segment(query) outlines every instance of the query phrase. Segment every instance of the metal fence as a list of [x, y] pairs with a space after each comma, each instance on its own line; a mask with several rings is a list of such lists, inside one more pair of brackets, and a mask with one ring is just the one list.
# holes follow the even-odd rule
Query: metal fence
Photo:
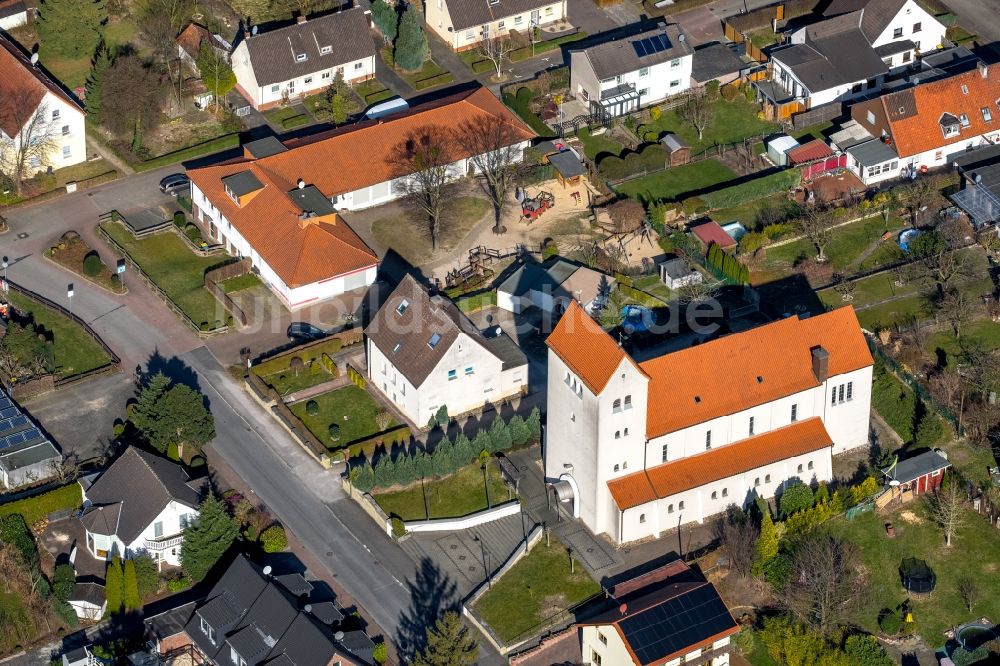
[[960, 427], [959, 420], [951, 410], [937, 402], [915, 376], [910, 373], [882, 350], [869, 339], [868, 343], [874, 357], [883, 362], [886, 368], [898, 379], [908, 386], [915, 394], [922, 401], [950, 423], [959, 437], [963, 436], [963, 431]]

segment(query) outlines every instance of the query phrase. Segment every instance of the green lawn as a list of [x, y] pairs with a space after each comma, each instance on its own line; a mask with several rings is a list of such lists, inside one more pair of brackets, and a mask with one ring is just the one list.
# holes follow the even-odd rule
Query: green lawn
[[[988, 319], [984, 318], [965, 325], [961, 330], [961, 341], [966, 343], [973, 342], [973, 347], [979, 347], [985, 350], [995, 350], [1000, 349], [1000, 325]], [[951, 329], [933, 334], [927, 342], [927, 351], [933, 353], [938, 349], [943, 350], [951, 360], [961, 354], [960, 342], [955, 336]]]
[[[331, 449], [338, 449], [353, 441], [365, 438], [380, 432], [374, 416], [382, 409], [366, 391], [352, 384], [315, 397], [308, 401], [303, 401], [290, 406], [291, 410], [317, 438]], [[340, 438], [334, 442], [330, 437], [329, 426], [335, 422], [340, 428]], [[318, 404], [318, 412], [314, 415], [308, 414], [307, 404], [313, 400]], [[391, 427], [397, 423], [393, 419], [388, 426]]]
[[227, 280], [219, 284], [225, 293], [230, 293], [258, 286], [262, 284], [259, 278], [253, 273], [248, 273], [241, 276]]
[[395, 96], [393, 92], [376, 79], [370, 79], [370, 80], [354, 85], [355, 92], [363, 99], [366, 106], [370, 106], [389, 99]]
[[142, 269], [196, 325], [206, 324], [213, 329], [217, 322], [226, 322], [227, 313], [222, 305], [204, 287], [204, 272], [224, 262], [226, 257], [201, 255], [193, 253], [184, 242], [173, 233], [165, 232], [141, 239], [135, 239], [123, 225], [116, 223], [107, 223], [101, 226], [112, 238], [122, 246]]
[[615, 187], [619, 193], [644, 201], [662, 200], [667, 201], [675, 200], [698, 190], [709, 188], [736, 179], [738, 175], [728, 167], [713, 159], [707, 159], [688, 165], [669, 169], [624, 182]]
[[[405, 521], [424, 520], [430, 518], [449, 518], [465, 516], [488, 508], [483, 472], [479, 464], [475, 463], [464, 467], [448, 477], [414, 484], [402, 490], [388, 491], [373, 491], [372, 495], [385, 512], [391, 516], [397, 516]], [[491, 462], [487, 469], [489, 482], [490, 504], [494, 505], [508, 500], [509, 494], [495, 463]]]
[[[882, 608], [894, 607], [907, 598], [898, 571], [902, 559], [910, 556], [924, 559], [937, 575], [936, 590], [923, 598], [911, 597], [918, 634], [932, 647], [940, 647], [945, 641], [943, 632], [964, 621], [985, 616], [993, 618], [1000, 616], [1000, 579], [997, 575], [1000, 534], [981, 517], [969, 512], [965, 515], [965, 525], [956, 532], [950, 549], [944, 545], [943, 533], [928, 517], [924, 500], [918, 497], [903, 509], [913, 513], [919, 522], [915, 523], [902, 519], [898, 513], [889, 515], [861, 514], [852, 523], [840, 518], [831, 522], [831, 529], [857, 544], [862, 550], [867, 572], [866, 588], [870, 591], [867, 602], [850, 620], [869, 632], [877, 631], [877, 615]], [[970, 613], [957, 592], [957, 582], [965, 577], [974, 578], [981, 598]], [[886, 538], [884, 523], [892, 521], [896, 535], [894, 539]]]
[[270, 124], [280, 129], [285, 129], [288, 121], [294, 122], [301, 114], [295, 107], [291, 106], [279, 107], [265, 111], [263, 114]]
[[788, 198], [787, 194], [779, 193], [764, 198], [758, 199], [734, 206], [713, 211], [712, 217], [721, 224], [739, 220], [748, 230], [753, 230], [760, 226], [758, 219], [764, 211], [780, 211], [782, 216], [790, 218], [799, 210], [798, 204]]
[[[380, 50], [380, 56], [385, 64], [392, 68], [416, 91], [450, 82], [454, 78], [449, 71], [443, 68], [429, 57], [418, 70], [412, 71], [404, 70], [396, 67], [392, 57], [391, 48], [387, 46]], [[436, 77], [440, 77], [439, 81]]]
[[104, 366], [112, 361], [99, 344], [90, 337], [77, 323], [60, 313], [11, 289], [5, 296], [16, 309], [26, 316], [31, 315], [37, 325], [43, 327], [52, 340], [56, 374], [62, 378], [80, 374]]
[[521, 638], [548, 618], [599, 593], [601, 589], [580, 564], [575, 564], [575, 573], [571, 573], [570, 556], [565, 546], [554, 538], [548, 547], [543, 537], [531, 551], [510, 569], [475, 603], [474, 608], [481, 618], [506, 642]]
[[669, 301], [673, 296], [671, 289], [665, 285], [658, 274], [654, 274], [636, 279], [633, 283], [634, 288], [649, 294], [664, 301]]
[[65, 88], [73, 89], [84, 85], [91, 69], [91, 59], [87, 57], [76, 59], [69, 59], [46, 54], [44, 48], [41, 52], [41, 63]]
[[835, 127], [834, 122], [824, 122], [813, 125], [791, 132], [790, 135], [801, 143], [805, 143], [815, 139], [826, 140], [825, 132], [827, 132]]
[[647, 131], [670, 132], [678, 134], [691, 146], [693, 156], [714, 145], [738, 142], [748, 137], [769, 134], [781, 128], [779, 124], [759, 119], [756, 106], [741, 95], [729, 102], [721, 98], [713, 104], [714, 113], [700, 140], [695, 129], [680, 117], [677, 109], [664, 111], [659, 120], [639, 127], [639, 133], [642, 137]]
[[[890, 218], [887, 227], [881, 215], [877, 215], [834, 230], [831, 240], [824, 250], [831, 265], [838, 272], [851, 268], [854, 273], [862, 268], [852, 265], [872, 243], [881, 243], [874, 254], [879, 254], [879, 261], [885, 263], [888, 258], [901, 256], [895, 238], [897, 232], [907, 225], [899, 218]], [[801, 259], [816, 257], [815, 247], [807, 238], [798, 241], [767, 249], [767, 260], [774, 268], [780, 265], [791, 266]], [[885, 231], [893, 231], [893, 237], [885, 241], [878, 241]], [[878, 266], [872, 261], [874, 253], [867, 262], [869, 269]], [[889, 248], [888, 252], [883, 250]]]
[[608, 155], [618, 156], [624, 150], [624, 146], [615, 140], [608, 138], [606, 134], [594, 135], [586, 128], [581, 128], [577, 136], [583, 144], [585, 153], [591, 160], [598, 161], [598, 158]]

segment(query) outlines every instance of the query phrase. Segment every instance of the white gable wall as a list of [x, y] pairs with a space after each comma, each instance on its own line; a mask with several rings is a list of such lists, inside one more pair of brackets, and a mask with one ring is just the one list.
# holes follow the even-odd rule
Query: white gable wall
[[[927, 52], [941, 47], [945, 36], [946, 28], [913, 0], [908, 0], [888, 26], [874, 41], [871, 46], [878, 47], [896, 41], [908, 39], [916, 43], [919, 51]], [[900, 36], [896, 36], [897, 31], [901, 32]]]

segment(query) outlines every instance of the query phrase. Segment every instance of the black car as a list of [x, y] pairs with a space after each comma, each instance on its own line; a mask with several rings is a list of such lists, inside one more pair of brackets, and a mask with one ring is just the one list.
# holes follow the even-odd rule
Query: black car
[[187, 191], [190, 186], [190, 180], [186, 175], [178, 173], [167, 176], [162, 179], [159, 184], [160, 191], [167, 194], [175, 194]]
[[308, 323], [302, 322], [292, 322], [287, 330], [288, 337], [292, 340], [299, 340], [308, 341], [317, 340], [325, 337], [327, 333], [321, 329]]

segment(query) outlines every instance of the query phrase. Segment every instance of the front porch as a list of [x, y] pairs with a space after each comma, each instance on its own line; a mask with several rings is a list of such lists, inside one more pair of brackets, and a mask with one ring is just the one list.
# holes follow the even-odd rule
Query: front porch
[[778, 81], [768, 79], [759, 81], [750, 81], [757, 91], [758, 102], [762, 104], [766, 120], [773, 121], [783, 121], [798, 113], [808, 110], [809, 106], [805, 98], [795, 95], [784, 87]]

